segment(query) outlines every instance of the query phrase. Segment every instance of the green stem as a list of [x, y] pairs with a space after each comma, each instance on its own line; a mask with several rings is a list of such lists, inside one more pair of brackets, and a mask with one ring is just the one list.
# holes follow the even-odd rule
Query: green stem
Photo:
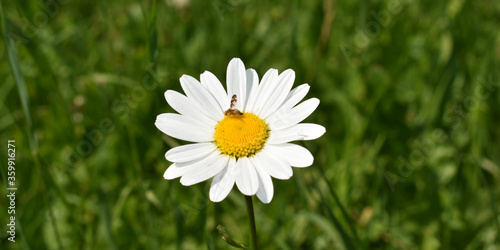
[[252, 196], [245, 196], [246, 200], [246, 204], [249, 222], [250, 230], [251, 234], [250, 249], [255, 250], [257, 249], [257, 236], [256, 229], [254, 212], [253, 205]]

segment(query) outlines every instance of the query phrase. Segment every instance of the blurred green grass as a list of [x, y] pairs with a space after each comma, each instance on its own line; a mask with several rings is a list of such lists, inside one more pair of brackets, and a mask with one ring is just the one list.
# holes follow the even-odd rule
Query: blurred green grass
[[[166, 89], [180, 90], [178, 79], [183, 73], [197, 77], [205, 70], [213, 71], [224, 83], [227, 64], [232, 57], [241, 57], [248, 67], [255, 68], [261, 77], [268, 68], [295, 69], [297, 77], [295, 86], [305, 82], [311, 85], [309, 96], [321, 99], [320, 107], [307, 121], [324, 125], [328, 132], [317, 141], [300, 142], [315, 154], [315, 164], [307, 169], [295, 169], [293, 178], [287, 181], [274, 180], [275, 196], [269, 205], [255, 203], [260, 246], [268, 249], [496, 249], [499, 244], [500, 152], [500, 77], [498, 73], [500, 54], [499, 31], [500, 3], [496, 1], [417, 1], [413, 0], [276, 2], [242, 0], [220, 1], [104, 1], [99, 3], [77, 0], [29, 1], [3, 1], [1, 58], [0, 117], [1, 152], [7, 152], [6, 140], [16, 139], [17, 223], [19, 229], [15, 244], [7, 240], [7, 189], [2, 187], [0, 218], [2, 225], [0, 249], [170, 249], [228, 249], [216, 231], [216, 226], [222, 223], [236, 241], [248, 243], [248, 231], [244, 199], [236, 189], [221, 203], [212, 203], [207, 199], [210, 182], [184, 188], [177, 180], [167, 181], [161, 177], [169, 164], [163, 157], [167, 149], [184, 143], [165, 136], [154, 127], [155, 115], [172, 111], [162, 95]], [[7, 154], [1, 153], [2, 182], [6, 185]], [[22, 73], [27, 94], [23, 96], [23, 87], [13, 69]], [[18, 63], [9, 61], [13, 52], [19, 58]], [[12, 43], [11, 49], [5, 42], [8, 38]], [[30, 118], [34, 127], [30, 133]]]

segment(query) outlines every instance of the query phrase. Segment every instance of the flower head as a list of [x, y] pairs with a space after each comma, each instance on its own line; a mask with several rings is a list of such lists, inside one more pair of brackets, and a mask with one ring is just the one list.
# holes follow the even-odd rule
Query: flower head
[[276, 69], [270, 69], [264, 75], [260, 83], [256, 71], [252, 69], [246, 69], [242, 61], [237, 58], [230, 60], [227, 70], [227, 92], [215, 75], [206, 70], [200, 77], [201, 82], [190, 76], [184, 74], [180, 79], [181, 85], [186, 95], [170, 90], [166, 91], [165, 97], [169, 105], [180, 114], [166, 113], [158, 115], [155, 125], [159, 130], [172, 137], [194, 143], [170, 149], [165, 156], [167, 160], [174, 163], [164, 173], [164, 179], [172, 179], [180, 177], [181, 184], [188, 186], [213, 178], [210, 190], [210, 199], [216, 203], [225, 199], [235, 184], [242, 193], [247, 196], [256, 195], [263, 203], [269, 203], [272, 199], [274, 190], [271, 177], [284, 180], [289, 178], [293, 175], [292, 167], [306, 167], [312, 165], [314, 159], [311, 153], [303, 147], [289, 142], [301, 140], [314, 140], [325, 133], [325, 128], [320, 125], [301, 122], [313, 112], [319, 104], [318, 98], [312, 98], [298, 104], [305, 96], [309, 89], [309, 84], [304, 84], [292, 89], [295, 78], [294, 70], [289, 69], [279, 74]]

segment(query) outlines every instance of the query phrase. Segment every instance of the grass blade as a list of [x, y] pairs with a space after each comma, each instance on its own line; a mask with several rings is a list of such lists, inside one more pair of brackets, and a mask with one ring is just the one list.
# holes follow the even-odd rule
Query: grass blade
[[37, 143], [35, 139], [34, 132], [34, 128], [30, 110], [29, 105], [28, 95], [26, 86], [19, 62], [16, 50], [12, 41], [10, 33], [8, 29], [6, 17], [4, 13], [1, 1], [0, 2], [0, 13], [1, 17], [0, 19], [2, 30], [2, 35], [3, 35], [7, 53], [9, 60], [9, 64], [17, 87], [21, 102], [23, 111], [26, 117], [27, 124], [29, 133], [30, 148], [32, 152], [37, 152]]

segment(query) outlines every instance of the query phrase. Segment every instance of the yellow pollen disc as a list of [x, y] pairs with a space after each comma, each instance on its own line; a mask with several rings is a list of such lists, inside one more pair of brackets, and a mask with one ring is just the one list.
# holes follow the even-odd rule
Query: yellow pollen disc
[[214, 142], [220, 151], [224, 154], [236, 157], [244, 157], [251, 156], [261, 150], [269, 135], [269, 129], [267, 124], [255, 114], [243, 112], [243, 115], [235, 114], [231, 114], [227, 115], [216, 125], [215, 129]]

